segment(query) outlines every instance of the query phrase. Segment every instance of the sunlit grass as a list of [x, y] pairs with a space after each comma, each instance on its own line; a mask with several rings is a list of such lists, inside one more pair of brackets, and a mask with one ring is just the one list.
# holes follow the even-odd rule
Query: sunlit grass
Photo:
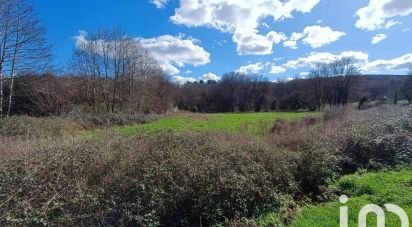
[[[349, 227], [353, 227], [358, 226], [358, 214], [361, 208], [366, 205], [371, 203], [376, 204], [382, 207], [388, 203], [393, 203], [403, 208], [411, 219], [412, 217], [412, 169], [405, 169], [400, 171], [390, 171], [374, 173], [358, 174], [343, 177], [337, 184], [333, 186], [336, 190], [348, 195], [350, 199], [347, 205], [349, 209]], [[339, 209], [341, 205], [336, 198], [336, 202], [332, 202], [313, 206], [309, 206], [303, 209], [291, 226], [301, 227], [324, 226], [330, 227], [339, 226]], [[401, 226], [399, 218], [394, 214], [386, 212], [386, 227], [396, 227]], [[368, 215], [368, 226], [376, 226], [376, 215]]]
[[276, 119], [285, 119], [285, 120], [301, 118], [316, 114], [314, 113], [277, 113], [272, 112], [268, 113], [245, 113], [223, 114], [197, 114], [177, 115], [163, 118], [154, 122], [142, 125], [137, 125], [119, 128], [115, 129], [121, 134], [125, 136], [131, 136], [141, 132], [150, 133], [155, 133], [161, 131], [176, 131], [180, 132], [195, 131], [208, 131], [206, 132], [221, 131], [231, 133], [246, 133], [252, 135], [263, 135], [272, 126]]

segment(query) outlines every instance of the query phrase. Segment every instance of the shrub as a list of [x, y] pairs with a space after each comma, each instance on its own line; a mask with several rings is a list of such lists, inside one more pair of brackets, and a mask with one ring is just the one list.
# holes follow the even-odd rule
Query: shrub
[[74, 110], [63, 116], [75, 122], [76, 122], [84, 127], [84, 128], [89, 129], [101, 128], [108, 127], [129, 125], [136, 124], [142, 124], [150, 122], [159, 119], [160, 115], [154, 114], [134, 114], [116, 113], [94, 114], [87, 113], [76, 110]]
[[56, 137], [60, 137], [65, 135], [72, 134], [82, 129], [81, 125], [67, 119], [59, 118], [37, 118], [25, 116], [14, 116], [4, 119], [0, 119], [0, 136], [5, 137], [25, 137], [29, 138], [32, 137], [39, 138]]
[[274, 150], [263, 143], [243, 144], [235, 145], [239, 139], [227, 135], [195, 134], [174, 134], [169, 133], [152, 136], [141, 135], [130, 139], [116, 138], [106, 139], [105, 143], [77, 142], [69, 146], [61, 145], [39, 151], [24, 164], [20, 161], [12, 161], [0, 171], [0, 200], [6, 203], [1, 208], [2, 225], [16, 225], [47, 224], [53, 225], [81, 223], [86, 225], [210, 225], [227, 222], [245, 217], [250, 218], [257, 217], [267, 212], [280, 209], [290, 198], [287, 194], [297, 190], [293, 178], [294, 166], [288, 155], [281, 150]]
[[401, 164], [410, 164], [412, 161], [412, 131], [410, 127], [412, 123], [412, 114], [409, 108], [399, 109], [396, 113], [382, 114], [369, 118], [361, 124], [355, 124], [347, 130], [341, 145], [342, 159], [342, 167], [344, 173], [351, 173], [361, 168], [370, 169], [377, 169], [389, 166], [393, 166]]
[[[277, 121], [265, 141], [245, 135], [234, 136], [222, 133], [183, 133], [161, 132], [148, 135], [142, 134], [126, 138], [106, 134], [104, 138], [91, 141], [78, 139], [61, 144], [60, 140], [46, 146], [36, 147], [18, 158], [6, 156], [0, 167], [0, 225], [142, 225], [192, 226], [229, 225], [263, 225], [270, 222], [287, 223], [296, 211], [296, 201], [301, 201], [308, 197], [319, 200], [327, 198], [326, 186], [342, 174], [355, 171], [361, 168], [372, 169], [412, 163], [412, 113], [409, 107], [399, 108], [382, 106], [362, 112], [347, 110], [343, 113], [329, 113], [323, 118], [311, 118], [295, 121]], [[60, 122], [50, 128], [46, 119], [32, 119], [26, 117], [6, 120], [0, 126], [1, 135], [24, 135], [23, 125], [31, 125], [39, 136], [43, 130], [50, 134], [58, 134], [61, 128], [69, 127], [61, 131], [70, 131], [69, 121], [75, 128], [89, 123], [72, 123], [80, 120], [52, 119]], [[267, 216], [260, 222], [249, 221], [268, 212], [273, 212], [277, 215]], [[340, 186], [352, 188], [353, 182], [346, 181]], [[356, 190], [367, 193], [370, 189], [365, 187]], [[5, 148], [10, 147], [8, 140], [1, 140], [6, 142]]]
[[322, 119], [306, 119], [294, 121], [286, 121], [278, 120], [274, 125], [271, 132], [267, 137], [268, 142], [278, 147], [289, 149], [291, 153], [295, 153], [297, 170], [295, 177], [304, 195], [312, 195], [312, 198], [323, 198], [327, 193], [325, 186], [331, 183], [340, 175], [354, 172], [360, 169], [379, 169], [399, 165], [410, 165], [412, 161], [412, 112], [410, 107], [381, 106], [364, 112], [354, 111], [349, 109], [337, 111], [327, 112]]

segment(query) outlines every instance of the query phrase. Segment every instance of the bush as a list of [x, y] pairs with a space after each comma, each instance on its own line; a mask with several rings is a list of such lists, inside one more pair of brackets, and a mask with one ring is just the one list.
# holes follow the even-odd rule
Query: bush
[[82, 126], [68, 119], [58, 118], [37, 118], [25, 116], [14, 116], [4, 119], [0, 119], [0, 136], [5, 137], [25, 137], [30, 138], [32, 137], [37, 138], [60, 137], [71, 134], [73, 134], [77, 131], [81, 130]]
[[347, 130], [341, 145], [342, 159], [342, 167], [343, 173], [352, 173], [361, 168], [370, 169], [378, 169], [403, 164], [410, 164], [412, 161], [412, 131], [410, 126], [412, 123], [412, 114], [409, 108], [400, 109], [396, 112], [385, 115], [372, 116], [361, 124], [355, 124]]
[[359, 169], [379, 169], [401, 165], [410, 165], [412, 161], [412, 110], [408, 107], [383, 106], [363, 112], [348, 110], [328, 112], [321, 119], [311, 118], [294, 121], [286, 121], [278, 120], [267, 137], [268, 142], [278, 147], [291, 150], [290, 152], [296, 154], [297, 168], [296, 178], [304, 195], [309, 195], [313, 198], [322, 199], [327, 195], [326, 186], [335, 180], [341, 175], [355, 172]]
[[[384, 106], [357, 113], [347, 109], [344, 113], [332, 112], [323, 117], [291, 121], [277, 121], [265, 141], [244, 135], [235, 136], [222, 133], [183, 133], [161, 132], [149, 135], [141, 134], [133, 137], [123, 138], [106, 134], [103, 138], [91, 141], [78, 139], [67, 143], [57, 143], [25, 153], [20, 159], [15, 156], [0, 163], [0, 225], [132, 225], [200, 226], [221, 225], [263, 225], [270, 222], [289, 222], [297, 209], [296, 201], [304, 201], [307, 197], [318, 200], [325, 200], [330, 193], [325, 187], [343, 174], [361, 169], [375, 169], [406, 164], [410, 165], [412, 160], [412, 112], [410, 107], [399, 108]], [[18, 118], [7, 119], [0, 126], [1, 135], [24, 135], [23, 126], [27, 124], [40, 136], [43, 132], [57, 134], [61, 131], [70, 131], [73, 123], [73, 130], [82, 125], [99, 126], [80, 114], [81, 124], [74, 116], [49, 121], [61, 122], [49, 127], [50, 122], [44, 119]], [[277, 215], [265, 216], [261, 222], [249, 221], [264, 215], [268, 212], [273, 212]], [[347, 181], [340, 185], [350, 188], [354, 183]], [[128, 120], [110, 120], [119, 124]], [[360, 188], [361, 193], [368, 192], [369, 188]]]
[[73, 110], [64, 116], [64, 117], [76, 122], [84, 127], [84, 128], [88, 129], [103, 128], [108, 127], [129, 125], [136, 124], [142, 124], [150, 122], [159, 119], [161, 115], [155, 114], [135, 114], [115, 113], [97, 114], [93, 114], [82, 112], [77, 110]]
[[282, 150], [274, 150], [262, 143], [233, 145], [242, 139], [224, 135], [198, 134], [174, 134], [168, 133], [154, 136], [140, 136], [130, 139], [116, 138], [106, 139], [105, 143], [78, 142], [69, 146], [59, 146], [36, 152], [36, 156], [31, 158], [26, 165], [19, 161], [11, 162], [0, 171], [0, 200], [6, 203], [1, 208], [1, 225], [61, 224], [106, 225], [212, 225], [246, 217], [251, 218], [257, 217], [267, 212], [280, 209], [290, 198], [287, 194], [297, 190], [293, 179], [294, 163]]

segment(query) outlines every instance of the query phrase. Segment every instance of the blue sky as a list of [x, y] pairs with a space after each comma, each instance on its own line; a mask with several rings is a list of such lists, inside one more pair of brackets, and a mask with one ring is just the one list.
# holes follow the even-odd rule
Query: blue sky
[[101, 28], [121, 27], [128, 36], [138, 38], [144, 47], [150, 50], [161, 66], [178, 82], [219, 77], [225, 72], [236, 71], [251, 73], [262, 73], [271, 80], [291, 78], [295, 75], [304, 75], [316, 62], [327, 62], [342, 56], [350, 56], [355, 60], [364, 73], [405, 73], [412, 70], [412, 0], [406, 0], [225, 0], [81, 0], [32, 0], [39, 16], [48, 30], [48, 38], [54, 49], [56, 65], [64, 65], [71, 55], [78, 39], [87, 39], [87, 34], [91, 34]]

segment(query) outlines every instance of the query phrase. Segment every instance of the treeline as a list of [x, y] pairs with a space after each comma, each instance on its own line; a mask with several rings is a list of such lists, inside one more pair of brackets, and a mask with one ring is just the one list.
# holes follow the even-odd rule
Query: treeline
[[195, 112], [244, 112], [277, 111], [281, 110], [292, 111], [313, 111], [328, 108], [334, 109], [346, 106], [350, 102], [364, 104], [368, 102], [395, 103], [399, 100], [406, 99], [411, 104], [412, 90], [412, 76], [370, 76], [360, 75], [358, 69], [350, 58], [343, 58], [328, 64], [320, 64], [313, 68], [307, 79], [296, 79], [289, 81], [271, 82], [260, 75], [249, 75], [238, 73], [229, 73], [224, 75], [221, 81], [201, 81], [182, 85], [177, 91], [176, 104], [180, 109]]
[[220, 81], [203, 81], [181, 85], [174, 84], [161, 69], [156, 61], [140, 44], [138, 40], [130, 38], [119, 29], [103, 29], [82, 39], [77, 40], [71, 61], [67, 63], [68, 73], [55, 73], [51, 70], [51, 50], [45, 39], [46, 31], [37, 18], [31, 5], [23, 0], [0, 0], [0, 118], [15, 114], [25, 114], [37, 116], [58, 115], [65, 114], [76, 108], [92, 113], [114, 113], [120, 112], [129, 114], [154, 112], [163, 113], [176, 108], [196, 112], [237, 112], [291, 110], [320, 110], [326, 108], [340, 108], [350, 102], [358, 102], [363, 103], [376, 100], [391, 100], [395, 103], [402, 98], [411, 102], [412, 92], [411, 78], [388, 77], [384, 80], [378, 77], [369, 81], [366, 77], [360, 76], [359, 69], [351, 58], [342, 58], [328, 64], [319, 64], [311, 70], [308, 78], [279, 82], [271, 82], [261, 75], [249, 75], [237, 73], [226, 73]]
[[[222, 77], [221, 81], [204, 81], [189, 83], [179, 86], [171, 82], [160, 74], [146, 81], [136, 80], [130, 81], [126, 78], [115, 81], [111, 78], [107, 79], [96, 79], [97, 83], [87, 77], [74, 75], [58, 76], [51, 74], [17, 76], [12, 114], [26, 114], [36, 116], [61, 115], [80, 107], [84, 111], [95, 113], [101, 113], [112, 112], [113, 99], [105, 100], [101, 92], [113, 95], [113, 86], [118, 86], [122, 89], [116, 89], [114, 104], [114, 112], [131, 113], [164, 113], [177, 107], [181, 110], [196, 112], [227, 112], [292, 111], [313, 111], [321, 108], [337, 108], [348, 103], [395, 103], [399, 100], [406, 100], [410, 103], [412, 95], [412, 76], [350, 76], [351, 86], [340, 95], [341, 89], [335, 84], [349, 78], [332, 77], [320, 78], [296, 79], [291, 81], [271, 82], [258, 75], [249, 75], [234, 73], [228, 73]], [[98, 84], [96, 100], [90, 90], [94, 83]], [[322, 87], [322, 96], [316, 93], [319, 83]], [[341, 100], [335, 97], [347, 97], [343, 103], [335, 102]], [[6, 86], [6, 95], [8, 90]]]

